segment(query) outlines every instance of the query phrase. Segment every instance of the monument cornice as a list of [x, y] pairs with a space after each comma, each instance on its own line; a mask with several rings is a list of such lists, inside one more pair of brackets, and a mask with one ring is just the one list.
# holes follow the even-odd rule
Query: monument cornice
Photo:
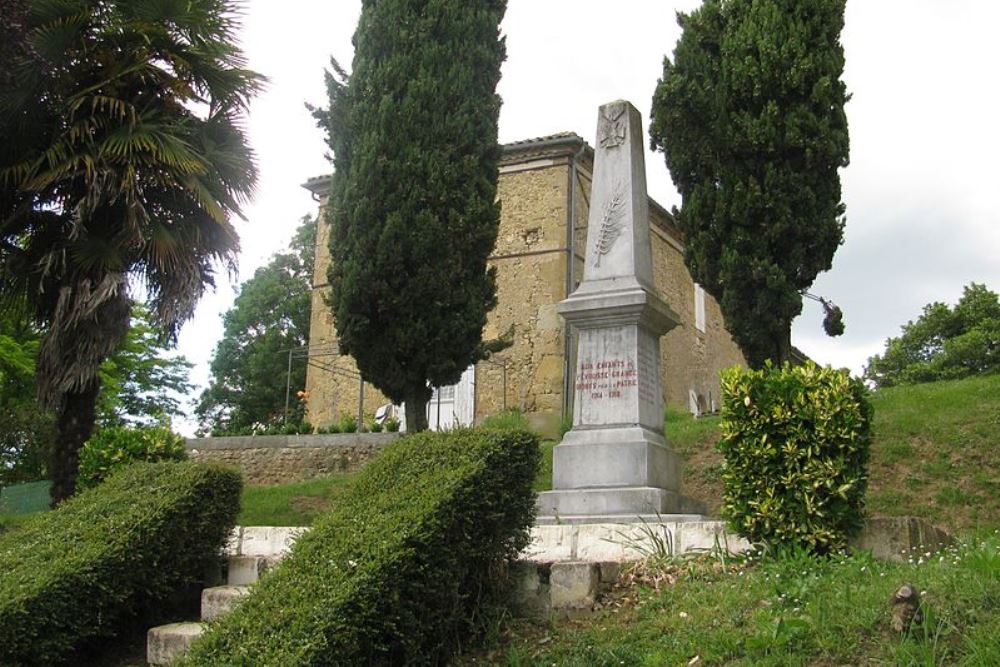
[[680, 318], [658, 295], [640, 286], [620, 290], [585, 293], [577, 292], [557, 305], [557, 311], [568, 322], [574, 325], [591, 327], [636, 324], [662, 335], [680, 325]]

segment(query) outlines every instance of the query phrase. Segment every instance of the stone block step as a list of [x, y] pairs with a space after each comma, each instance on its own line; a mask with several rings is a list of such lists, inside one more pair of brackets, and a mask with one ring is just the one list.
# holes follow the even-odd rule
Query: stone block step
[[204, 627], [203, 623], [193, 622], [183, 622], [158, 626], [148, 630], [147, 637], [146, 662], [150, 665], [168, 665], [185, 654], [194, 640], [202, 634]]
[[201, 598], [201, 620], [206, 622], [214, 620], [223, 616], [230, 612], [240, 599], [248, 593], [250, 589], [248, 586], [226, 585], [207, 588], [202, 591]]
[[618, 580], [621, 570], [621, 564], [617, 562], [564, 562], [542, 563], [527, 561], [517, 561], [511, 570], [514, 583], [513, 600], [514, 611], [520, 616], [545, 617], [554, 612], [565, 615], [571, 615], [592, 610], [599, 601], [601, 595], [608, 592]]
[[274, 556], [232, 556], [228, 557], [227, 584], [231, 586], [246, 586], [257, 582], [267, 571], [275, 566], [281, 559], [280, 555]]

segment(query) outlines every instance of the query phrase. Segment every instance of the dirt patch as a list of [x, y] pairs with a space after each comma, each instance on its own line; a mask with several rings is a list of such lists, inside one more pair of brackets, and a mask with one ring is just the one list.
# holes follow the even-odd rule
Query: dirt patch
[[291, 499], [289, 503], [292, 508], [296, 511], [305, 514], [320, 514], [330, 509], [332, 505], [331, 499], [317, 496], [298, 496]]

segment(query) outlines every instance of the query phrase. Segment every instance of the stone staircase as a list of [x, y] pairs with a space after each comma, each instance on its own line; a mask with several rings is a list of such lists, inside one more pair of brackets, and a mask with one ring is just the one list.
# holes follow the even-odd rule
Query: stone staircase
[[184, 654], [194, 640], [202, 634], [206, 623], [217, 619], [227, 614], [263, 575], [280, 561], [296, 538], [306, 529], [294, 527], [236, 527], [225, 548], [227, 568], [225, 585], [206, 588], [201, 593], [200, 621], [172, 623], [150, 629], [147, 636], [146, 660], [149, 665], [167, 665]]

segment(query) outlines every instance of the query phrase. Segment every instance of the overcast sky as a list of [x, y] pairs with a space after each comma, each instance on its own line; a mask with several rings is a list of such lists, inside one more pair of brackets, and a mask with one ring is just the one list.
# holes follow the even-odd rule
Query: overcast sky
[[[1000, 116], [998, 87], [1000, 3], [995, 0], [850, 0], [842, 36], [847, 62], [844, 78], [853, 97], [848, 106], [852, 164], [841, 173], [847, 213], [846, 241], [835, 257], [832, 270], [818, 278], [812, 291], [830, 298], [844, 309], [846, 335], [832, 340], [823, 335], [821, 307], [810, 302], [793, 327], [793, 342], [816, 360], [856, 371], [930, 301], [956, 302], [964, 285], [974, 280], [1000, 290]], [[563, 131], [576, 131], [593, 145], [598, 105], [621, 97], [635, 103], [648, 123], [648, 110], [665, 54], [671, 53], [680, 33], [673, 14], [698, 7], [700, 0], [510, 0], [503, 26], [508, 54], [499, 88], [504, 101], [500, 119], [500, 140], [506, 142]], [[324, 139], [303, 103], [326, 104], [323, 71], [332, 55], [349, 70], [360, 0], [252, 0], [245, 3], [243, 44], [252, 68], [268, 76], [271, 84], [251, 105], [248, 127], [260, 170], [259, 194], [246, 211], [248, 222], [237, 225], [242, 238], [241, 281], [287, 244], [302, 215], [316, 212], [316, 204], [300, 185], [309, 177], [329, 172]], [[221, 316], [232, 304], [234, 290], [224, 284], [201, 302], [195, 318], [182, 331], [179, 350], [197, 365], [192, 380], [207, 384], [209, 358], [222, 333]], [[646, 153], [649, 194], [669, 208], [680, 203], [661, 155]]]

